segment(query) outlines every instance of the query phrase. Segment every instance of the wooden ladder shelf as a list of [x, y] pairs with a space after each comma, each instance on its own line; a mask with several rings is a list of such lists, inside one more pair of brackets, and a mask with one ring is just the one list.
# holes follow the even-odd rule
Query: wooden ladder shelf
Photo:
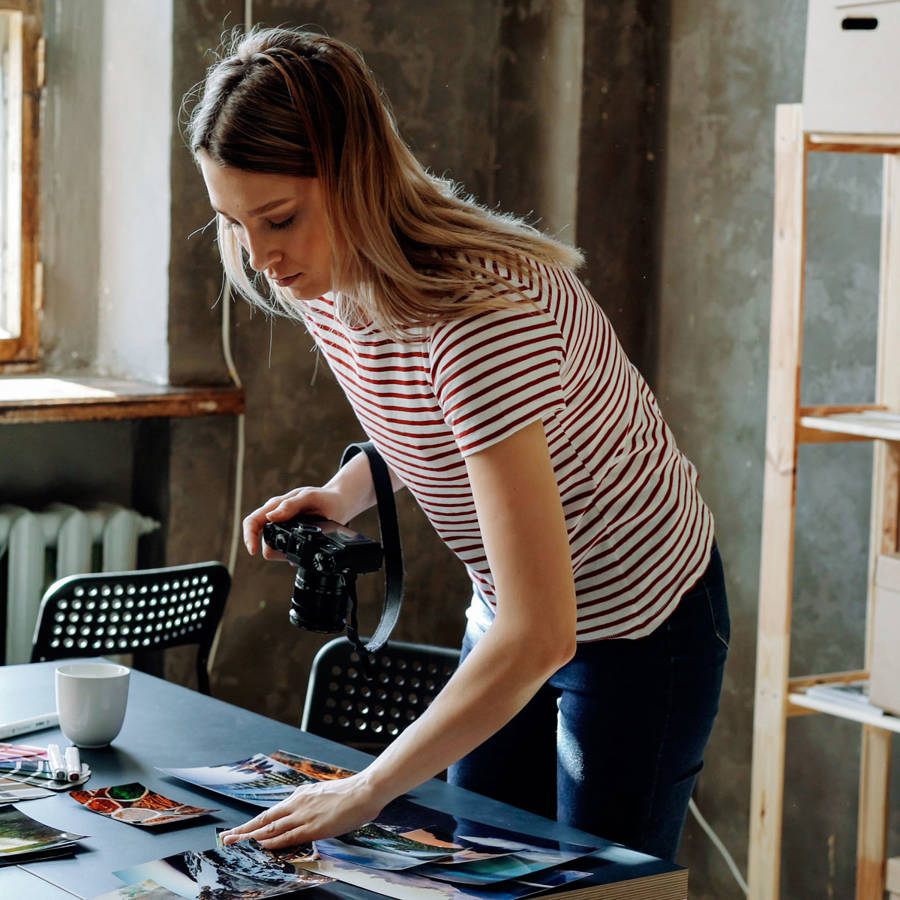
[[[900, 155], [900, 136], [822, 135], [804, 133], [801, 105], [778, 105], [776, 116], [775, 188], [772, 303], [753, 748], [748, 882], [750, 900], [777, 900], [780, 891], [785, 752], [787, 719], [796, 715], [821, 712], [861, 721], [862, 739], [857, 849], [857, 900], [882, 900], [885, 883], [885, 861], [891, 732], [900, 730], [900, 718], [867, 716], [852, 709], [807, 698], [804, 690], [814, 683], [845, 682], [867, 677], [873, 638], [873, 581], [877, 555], [898, 552], [898, 509], [900, 494]], [[800, 402], [805, 256], [807, 155], [817, 151], [883, 154], [883, 199], [876, 386], [875, 402], [853, 406], [801, 407]], [[789, 671], [798, 444], [849, 440], [872, 440], [874, 451], [865, 670], [791, 678]]]

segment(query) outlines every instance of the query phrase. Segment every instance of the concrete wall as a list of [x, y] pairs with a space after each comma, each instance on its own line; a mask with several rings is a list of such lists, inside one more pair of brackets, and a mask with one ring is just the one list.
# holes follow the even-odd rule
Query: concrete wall
[[[773, 204], [773, 129], [775, 104], [801, 100], [806, 7], [802, 0], [757, 2], [683, 0], [673, 6], [667, 131], [666, 188], [659, 318], [658, 390], [661, 404], [681, 443], [701, 472], [701, 490], [715, 512], [732, 605], [733, 636], [722, 707], [696, 794], [699, 805], [745, 869], [749, 801], [758, 578], [765, 430]], [[811, 159], [805, 355], [802, 402], [864, 402], [872, 398], [881, 164], [875, 159], [822, 154]], [[865, 445], [802, 447], [799, 468], [792, 674], [857, 668], [862, 666], [871, 452]], [[782, 896], [791, 900], [853, 896], [859, 727], [811, 715], [789, 723]], [[741, 894], [697, 826], [689, 824], [682, 857], [691, 868], [692, 898], [740, 898]]]

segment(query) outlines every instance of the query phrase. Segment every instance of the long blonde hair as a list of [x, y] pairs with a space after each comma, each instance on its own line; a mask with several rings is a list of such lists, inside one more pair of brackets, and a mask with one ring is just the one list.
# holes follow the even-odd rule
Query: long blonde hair
[[[385, 100], [359, 54], [341, 41], [308, 31], [274, 28], [240, 34], [210, 68], [188, 122], [188, 138], [195, 157], [202, 150], [217, 164], [255, 172], [320, 178], [322, 184], [328, 234], [332, 249], [332, 286], [342, 320], [357, 323], [370, 321], [387, 333], [400, 338], [424, 324], [509, 304], [509, 286], [536, 263], [575, 269], [584, 262], [579, 251], [542, 233], [518, 218], [490, 211], [462, 193], [454, 183], [425, 171], [402, 140]], [[267, 310], [297, 316], [296, 302], [287, 291], [270, 284], [270, 297], [260, 292], [249, 278], [238, 239], [219, 216], [218, 239], [226, 275], [238, 291]], [[506, 268], [510, 274], [486, 279], [487, 260]]]

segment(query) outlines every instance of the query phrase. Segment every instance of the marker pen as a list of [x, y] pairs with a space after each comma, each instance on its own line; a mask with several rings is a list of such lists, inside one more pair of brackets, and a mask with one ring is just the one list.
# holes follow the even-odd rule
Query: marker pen
[[78, 781], [81, 777], [82, 773], [79, 749], [75, 746], [68, 746], [65, 751], [65, 763], [67, 775], [69, 781]]
[[53, 774], [54, 780], [67, 780], [66, 767], [59, 745], [52, 743], [48, 745], [47, 750], [50, 768]]

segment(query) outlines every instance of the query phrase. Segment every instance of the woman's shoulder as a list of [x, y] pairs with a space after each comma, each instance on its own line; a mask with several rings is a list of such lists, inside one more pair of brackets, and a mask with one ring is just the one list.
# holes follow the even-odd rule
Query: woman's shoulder
[[470, 287], [453, 300], [458, 303], [465, 303], [494, 297], [507, 299], [511, 301], [539, 301], [563, 275], [578, 280], [572, 271], [560, 265], [553, 265], [525, 255], [517, 254], [504, 255], [458, 250], [451, 257], [444, 255], [444, 265], [458, 267], [461, 274], [466, 274]]

